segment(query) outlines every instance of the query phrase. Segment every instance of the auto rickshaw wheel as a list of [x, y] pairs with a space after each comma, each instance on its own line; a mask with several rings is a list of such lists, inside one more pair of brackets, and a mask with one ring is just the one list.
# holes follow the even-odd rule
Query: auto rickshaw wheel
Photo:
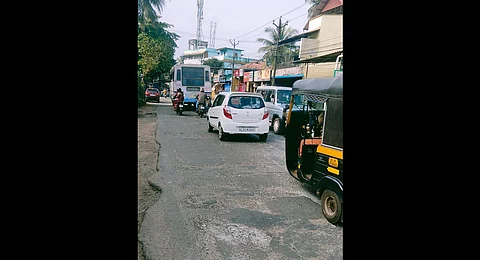
[[333, 191], [329, 189], [325, 189], [321, 196], [322, 213], [327, 220], [328, 221], [333, 224], [337, 224], [340, 221], [343, 209], [342, 208], [342, 204], [337, 194]]

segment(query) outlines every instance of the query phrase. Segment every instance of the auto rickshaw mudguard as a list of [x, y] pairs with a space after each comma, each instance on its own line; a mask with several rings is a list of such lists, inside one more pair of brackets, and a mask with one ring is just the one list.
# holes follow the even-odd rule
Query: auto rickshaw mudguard
[[327, 175], [320, 179], [316, 185], [316, 190], [319, 195], [326, 189], [329, 189], [335, 192], [339, 197], [343, 204], [343, 184], [339, 179], [332, 176]]

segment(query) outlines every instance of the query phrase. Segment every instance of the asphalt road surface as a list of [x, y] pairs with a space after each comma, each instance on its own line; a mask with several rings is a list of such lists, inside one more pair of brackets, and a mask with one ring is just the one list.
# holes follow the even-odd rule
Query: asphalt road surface
[[162, 98], [161, 104], [149, 103], [142, 109], [143, 115], [139, 117], [139, 185], [139, 232], [139, 259], [343, 259], [343, 227], [330, 224], [322, 215], [319, 199], [311, 188], [296, 181], [286, 170], [284, 158], [284, 137], [271, 131], [265, 143], [259, 141], [257, 135], [235, 136], [223, 142], [219, 140], [217, 132], [209, 133], [207, 129], [207, 120], [198, 116], [194, 111], [187, 111], [181, 116], [175, 114], [168, 99]]

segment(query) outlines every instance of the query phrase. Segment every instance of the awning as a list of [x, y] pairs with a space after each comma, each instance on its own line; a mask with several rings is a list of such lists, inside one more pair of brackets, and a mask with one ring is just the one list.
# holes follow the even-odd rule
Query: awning
[[320, 28], [309, 31], [301, 34], [299, 34], [290, 38], [283, 40], [277, 43], [279, 44], [279, 45], [288, 43], [297, 41], [301, 39], [301, 38], [305, 38], [312, 34], [312, 33], [316, 32], [320, 30]]
[[293, 75], [285, 75], [277, 76], [276, 74], [275, 78], [277, 79], [282, 78], [294, 78], [298, 77], [302, 78], [303, 76], [303, 74], [297, 74]]
[[335, 61], [337, 56], [341, 54], [343, 51], [343, 47], [341, 50], [337, 51], [335, 51], [326, 55], [319, 56], [305, 59], [297, 60], [293, 61], [293, 63], [317, 63], [330, 62]]

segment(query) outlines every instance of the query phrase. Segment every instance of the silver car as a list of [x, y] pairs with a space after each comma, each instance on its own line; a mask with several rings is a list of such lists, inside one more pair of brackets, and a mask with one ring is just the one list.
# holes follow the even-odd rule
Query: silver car
[[257, 89], [257, 93], [260, 93], [264, 98], [267, 107], [269, 111], [269, 120], [270, 126], [275, 134], [284, 134], [285, 124], [285, 120], [283, 111], [285, 107], [289, 104], [292, 91], [292, 87], [276, 86], [258, 86]]

